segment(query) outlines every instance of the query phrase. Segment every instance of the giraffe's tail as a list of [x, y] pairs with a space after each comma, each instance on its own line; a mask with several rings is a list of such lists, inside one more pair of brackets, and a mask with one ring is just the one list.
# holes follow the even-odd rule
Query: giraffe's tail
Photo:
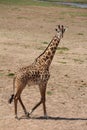
[[10, 103], [11, 104], [13, 100], [15, 95], [14, 96], [15, 86], [15, 77], [13, 80], [13, 93], [10, 97], [8, 101], [8, 103]]
[[10, 103], [11, 104], [14, 98], [14, 94], [12, 94], [8, 101], [8, 103]]

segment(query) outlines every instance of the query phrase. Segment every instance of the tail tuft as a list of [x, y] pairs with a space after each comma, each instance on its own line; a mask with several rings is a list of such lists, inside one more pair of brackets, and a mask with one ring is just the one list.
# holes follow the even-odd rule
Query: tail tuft
[[13, 93], [8, 101], [8, 103], [10, 103], [11, 104], [14, 98], [14, 94]]

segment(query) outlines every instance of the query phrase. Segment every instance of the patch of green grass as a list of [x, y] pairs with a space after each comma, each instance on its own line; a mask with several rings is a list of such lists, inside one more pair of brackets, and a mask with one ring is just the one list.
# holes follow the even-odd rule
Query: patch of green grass
[[0, 4], [19, 4], [21, 2], [22, 4], [23, 0], [0, 0]]
[[66, 64], [68, 62], [60, 61], [59, 62], [59, 63], [64, 64]]
[[49, 2], [45, 1], [47, 2], [38, 1], [32, 0], [0, 0], [0, 4], [4, 4], [15, 5], [29, 5], [42, 6], [52, 6], [53, 4]]
[[20, 11], [22, 10], [18, 7], [14, 7], [10, 10], [14, 11], [17, 10], [15, 11]]
[[4, 75], [4, 73], [0, 73], [0, 77]]
[[48, 44], [48, 42], [44, 41], [43, 44]]
[[77, 12], [79, 11], [76, 12], [72, 11], [74, 12], [69, 12], [69, 15], [72, 17], [87, 17], [87, 13], [85, 12], [79, 12], [81, 11]]
[[47, 93], [48, 95], [52, 95], [52, 92], [51, 91], [47, 91]]
[[64, 54], [65, 51], [69, 51], [69, 48], [65, 47], [58, 47], [58, 49], [57, 49], [59, 54]]
[[64, 17], [60, 17], [59, 19], [64, 20]]
[[82, 12], [75, 14], [80, 17], [80, 16], [85, 17], [87, 17], [87, 12]]
[[87, 87], [87, 85], [81, 85], [80, 88]]
[[14, 73], [10, 73], [6, 76], [13, 77], [15, 74]]
[[17, 19], [29, 19], [26, 17], [18, 16]]
[[45, 50], [46, 47], [42, 46], [41, 47], [37, 47], [38, 50]]
[[58, 50], [63, 51], [68, 51], [70, 49], [66, 47], [58, 47]]
[[83, 33], [79, 33], [76, 35], [85, 35]]
[[30, 47], [30, 45], [24, 45], [24, 49], [25, 47], [26, 49]]
[[73, 58], [74, 62], [78, 62], [78, 63], [82, 64], [84, 61], [80, 59], [74, 59]]
[[[40, 6], [62, 6], [57, 4], [54, 2], [68, 2], [81, 3], [87, 3], [87, 0], [43, 0], [45, 1], [41, 0], [43, 1], [39, 0], [0, 0], [0, 4], [4, 4], [15, 5], [29, 5]], [[67, 5], [61, 5], [63, 6], [61, 7], [65, 6]], [[67, 7], [68, 7], [69, 6], [67, 6]]]
[[60, 50], [59, 51], [58, 53], [60, 54], [64, 54], [64, 51]]
[[[87, 12], [85, 11], [80, 10], [74, 11], [75, 10], [71, 11], [66, 11], [68, 12], [64, 11], [66, 12], [63, 11], [62, 10], [60, 14], [62, 18], [65, 18], [66, 17], [66, 13], [72, 18], [72, 20], [73, 22], [74, 19], [73, 18], [80, 17], [87, 17]], [[70, 5], [69, 8], [71, 8]]]

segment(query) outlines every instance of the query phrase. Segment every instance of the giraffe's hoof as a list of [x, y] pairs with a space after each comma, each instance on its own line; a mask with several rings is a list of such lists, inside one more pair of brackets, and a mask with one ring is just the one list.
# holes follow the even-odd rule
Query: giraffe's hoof
[[18, 116], [16, 115], [15, 114], [15, 119], [19, 120]]
[[28, 117], [30, 117], [30, 113], [28, 111], [26, 114], [26, 117], [30, 118]]
[[44, 119], [48, 119], [50, 118], [46, 115], [44, 115]]

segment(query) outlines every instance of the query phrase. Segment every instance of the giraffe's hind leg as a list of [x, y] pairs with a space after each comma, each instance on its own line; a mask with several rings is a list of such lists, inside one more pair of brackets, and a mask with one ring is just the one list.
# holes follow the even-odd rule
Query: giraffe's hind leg
[[41, 95], [41, 99], [43, 106], [44, 117], [47, 118], [46, 103], [46, 84], [44, 84], [39, 87]]
[[18, 118], [17, 115], [17, 109], [18, 99], [23, 109], [25, 114], [27, 115], [28, 114], [24, 105], [21, 99], [21, 94], [24, 88], [25, 87], [21, 85], [21, 87], [20, 85], [17, 89], [17, 91], [14, 98], [14, 103], [15, 113], [15, 117]]
[[14, 99], [14, 104], [15, 114], [15, 118], [17, 118], [18, 120], [17, 111], [18, 98], [15, 96]]

